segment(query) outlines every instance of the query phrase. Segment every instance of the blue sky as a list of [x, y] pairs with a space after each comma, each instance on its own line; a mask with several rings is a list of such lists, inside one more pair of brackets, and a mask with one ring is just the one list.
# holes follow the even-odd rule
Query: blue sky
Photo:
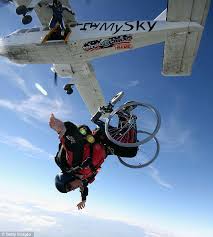
[[[59, 170], [52, 159], [57, 149], [58, 140], [56, 135], [48, 126], [48, 117], [52, 111], [64, 120], [70, 120], [79, 124], [88, 123], [90, 116], [76, 90], [70, 98], [62, 89], [67, 80], [59, 80], [58, 87], [54, 87], [50, 65], [29, 65], [21, 66], [15, 65], [2, 58], [0, 60], [1, 91], [0, 96], [0, 148], [1, 152], [0, 183], [0, 230], [31, 230], [36, 232], [36, 236], [58, 236], [59, 232], [66, 236], [83, 236], [85, 231], [94, 236], [100, 233], [104, 236], [113, 236], [176, 237], [188, 236], [199, 237], [213, 237], [212, 222], [213, 218], [212, 157], [213, 110], [211, 105], [213, 101], [213, 82], [211, 77], [213, 73], [212, 60], [212, 51], [213, 33], [211, 25], [213, 24], [212, 5], [197, 57], [194, 64], [192, 76], [181, 78], [166, 78], [161, 75], [163, 52], [163, 44], [156, 45], [121, 54], [92, 61], [97, 77], [107, 99], [120, 90], [125, 90], [126, 100], [135, 100], [149, 102], [158, 108], [162, 117], [162, 126], [158, 135], [161, 145], [161, 151], [159, 157], [150, 167], [139, 170], [128, 169], [120, 164], [116, 157], [109, 157], [104, 164], [101, 172], [91, 187], [86, 209], [80, 212], [76, 210], [75, 206], [81, 198], [77, 190], [73, 194], [63, 195], [57, 192], [54, 187], [54, 176]], [[93, 1], [73, 0], [72, 5], [78, 20], [117, 20], [154, 19], [166, 6], [166, 1], [111, 1]], [[19, 28], [23, 28], [11, 5], [0, 9], [1, 27], [0, 38]], [[40, 84], [49, 92], [47, 97], [40, 94], [35, 87], [35, 82]], [[35, 16], [31, 26], [39, 25]]]

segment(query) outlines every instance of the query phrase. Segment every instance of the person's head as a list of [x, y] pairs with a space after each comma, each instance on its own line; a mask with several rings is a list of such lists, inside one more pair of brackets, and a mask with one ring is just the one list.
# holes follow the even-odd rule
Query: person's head
[[56, 6], [58, 4], [58, 0], [53, 0], [53, 5]]
[[60, 1], [57, 2], [57, 7], [62, 7], [62, 5]]
[[82, 181], [78, 178], [74, 176], [73, 175], [68, 173], [63, 173], [65, 174], [60, 174], [56, 175], [55, 180], [55, 185], [58, 191], [64, 193], [66, 193], [74, 190], [79, 187], [82, 187]]

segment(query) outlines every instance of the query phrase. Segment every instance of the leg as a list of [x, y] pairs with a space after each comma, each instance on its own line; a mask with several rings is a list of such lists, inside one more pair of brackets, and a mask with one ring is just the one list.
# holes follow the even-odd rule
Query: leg
[[72, 167], [75, 167], [81, 164], [83, 159], [84, 143], [84, 141], [81, 134], [80, 133], [78, 127], [74, 124], [70, 122], [65, 122], [64, 124], [66, 128], [65, 138], [66, 136], [65, 142], [67, 149], [73, 152], [73, 158]]
[[58, 21], [60, 25], [61, 30], [64, 31], [65, 31], [65, 27], [62, 15], [61, 17], [58, 18]]
[[56, 17], [53, 16], [51, 19], [50, 23], [49, 24], [49, 28], [52, 29], [56, 27], [57, 21]]

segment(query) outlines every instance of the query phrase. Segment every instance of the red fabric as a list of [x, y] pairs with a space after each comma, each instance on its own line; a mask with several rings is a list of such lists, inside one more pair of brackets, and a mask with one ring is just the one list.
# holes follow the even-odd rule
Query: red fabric
[[[105, 157], [106, 159], [106, 154], [104, 146], [101, 144], [93, 144], [93, 151], [92, 164], [96, 167], [100, 167], [100, 166], [104, 161]], [[67, 149], [66, 149], [64, 136], [60, 140], [66, 152], [66, 156], [67, 164], [70, 166], [68, 167], [72, 167], [73, 156], [73, 152]], [[83, 175], [82, 180], [87, 179], [93, 175], [93, 171], [88, 167], [87, 167], [85, 168], [84, 168], [79, 171], [78, 170], [78, 174]], [[85, 161], [89, 156], [90, 158], [90, 144], [85, 144], [84, 147], [83, 157], [83, 161]], [[92, 183], [95, 179], [89, 181], [89, 183]]]
[[136, 142], [136, 133], [135, 129], [131, 128], [133, 129], [131, 129], [125, 134], [126, 135], [121, 138], [123, 139], [119, 139], [121, 135], [116, 135], [118, 136], [114, 138], [119, 140], [118, 141], [122, 142], [123, 143], [132, 143]]
[[[93, 147], [93, 151], [92, 164], [96, 167], [98, 167], [103, 163], [105, 158], [106, 158], [106, 153], [103, 145], [101, 144], [94, 144]], [[84, 179], [88, 179], [89, 177], [93, 175], [93, 174], [92, 170], [88, 167], [86, 167], [79, 171], [78, 174], [83, 175], [82, 180]], [[89, 156], [90, 158], [90, 145], [88, 144], [87, 143], [84, 147], [83, 161], [85, 161]], [[90, 181], [91, 184], [94, 180], [94, 179]]]

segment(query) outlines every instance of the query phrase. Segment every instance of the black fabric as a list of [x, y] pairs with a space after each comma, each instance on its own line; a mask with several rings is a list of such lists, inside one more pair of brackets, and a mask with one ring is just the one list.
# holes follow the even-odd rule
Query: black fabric
[[59, 154], [62, 144], [60, 142], [58, 151], [55, 157], [55, 161], [56, 163], [60, 168], [63, 173], [67, 171], [68, 171], [69, 168], [68, 167], [66, 160], [66, 153], [64, 149], [62, 149], [62, 152], [60, 157]]
[[109, 146], [112, 150], [112, 154], [116, 155], [120, 157], [124, 157], [131, 158], [135, 157], [137, 155], [138, 147], [123, 147], [116, 145], [113, 143], [112, 142]]
[[[64, 135], [66, 149], [67, 149], [72, 152], [73, 152], [73, 160], [72, 167], [74, 167], [79, 166], [82, 162], [83, 158], [84, 144], [85, 142], [82, 135], [80, 133], [78, 127], [74, 124], [70, 122], [65, 122], [64, 124], [66, 128], [66, 131]], [[59, 147], [59, 148], [57, 153], [55, 159], [56, 164], [61, 168], [62, 172], [65, 172], [69, 170], [70, 168], [67, 163], [66, 158], [66, 152], [64, 148], [62, 148], [61, 156], [59, 156], [59, 153], [62, 145], [60, 142]]]
[[85, 185], [83, 189], [84, 190], [80, 190], [82, 199], [82, 201], [86, 201], [86, 197], [88, 196], [88, 187]]
[[[107, 137], [105, 131], [105, 123], [99, 119], [101, 117], [99, 116], [93, 116], [92, 121], [100, 127], [97, 129], [96, 129], [94, 137], [95, 137], [96, 142], [101, 143], [105, 145], [107, 149], [107, 155], [116, 155], [122, 157], [135, 157], [137, 153], [138, 149], [138, 147], [129, 147], [131, 148], [123, 147], [119, 146], [111, 142]], [[121, 114], [118, 114], [119, 120], [118, 128], [120, 127], [121, 123], [126, 121], [126, 116], [123, 115], [123, 113], [119, 113]]]
[[107, 155], [115, 155], [121, 157], [127, 157], [131, 158], [136, 156], [138, 149], [138, 147], [129, 147], [131, 148], [126, 147], [122, 147], [115, 144], [108, 139], [105, 133], [105, 129], [103, 125], [104, 123], [104, 122], [99, 120], [99, 124], [101, 124], [100, 128], [95, 130], [95, 134], [94, 135], [95, 139], [98, 143], [102, 143], [103, 144], [108, 148], [107, 151]]
[[[74, 124], [70, 122], [65, 122], [64, 124], [66, 128], [65, 137], [65, 144], [68, 149], [69, 150], [73, 152], [73, 167], [79, 166], [82, 162], [83, 158], [83, 154], [85, 141], [84, 141], [83, 137], [79, 131], [78, 127]], [[71, 136], [70, 135], [75, 138], [75, 143], [71, 143], [67, 136]]]

